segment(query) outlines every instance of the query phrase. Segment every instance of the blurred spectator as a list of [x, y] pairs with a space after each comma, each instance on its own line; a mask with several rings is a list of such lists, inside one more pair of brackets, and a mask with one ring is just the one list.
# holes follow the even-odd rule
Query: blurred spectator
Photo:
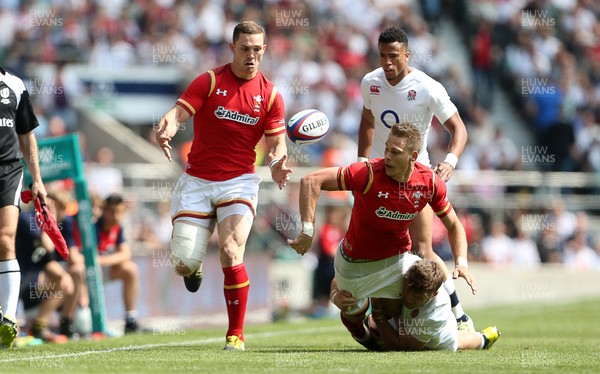
[[492, 222], [491, 233], [485, 237], [482, 242], [482, 249], [485, 260], [493, 266], [496, 267], [507, 267], [511, 265], [513, 260], [513, 256], [512, 249], [514, 245], [514, 241], [506, 234], [506, 225], [500, 219], [496, 219]]
[[598, 258], [596, 252], [586, 243], [586, 233], [583, 231], [578, 231], [574, 234], [573, 238], [568, 241], [565, 246], [564, 257], [564, 262], [567, 267], [576, 270], [593, 270], [597, 269]]
[[538, 268], [541, 263], [540, 255], [535, 241], [530, 238], [528, 234], [521, 225], [517, 225], [517, 233], [516, 238], [513, 239], [513, 246], [511, 247], [512, 253], [512, 263], [513, 267], [521, 269], [531, 269]]
[[[36, 222], [34, 209], [20, 214], [18, 223], [16, 239], [17, 257], [21, 271], [21, 289], [19, 297], [22, 301], [27, 317], [28, 330], [35, 337], [47, 342], [65, 343], [68, 338], [55, 334], [49, 327], [50, 319], [66, 300], [73, 300], [74, 285], [71, 277], [53, 257], [54, 247], [49, 237], [39, 229]], [[53, 200], [49, 195], [45, 202], [53, 209]], [[67, 317], [63, 315], [61, 320], [72, 319], [72, 315]]]
[[471, 57], [471, 64], [473, 71], [473, 76], [474, 84], [473, 90], [475, 93], [474, 97], [474, 102], [490, 110], [492, 105], [494, 84], [493, 77], [493, 63], [492, 26], [490, 22], [486, 20], [481, 20], [477, 30], [470, 43]]
[[73, 293], [64, 298], [62, 309], [62, 318], [60, 322], [60, 333], [72, 339], [74, 332], [74, 327], [73, 322], [78, 305], [87, 306], [89, 302], [87, 296], [81, 292], [85, 287], [85, 268], [84, 257], [81, 251], [81, 241], [79, 235], [79, 229], [76, 216], [69, 216], [67, 210], [73, 203], [73, 197], [67, 190], [58, 190], [54, 191], [50, 191], [48, 196], [54, 202], [53, 206], [49, 205], [51, 212], [55, 217], [59, 228], [69, 250], [69, 257], [67, 261], [58, 256], [54, 256], [67, 272], [73, 280]]
[[114, 155], [112, 149], [106, 147], [102, 147], [97, 150], [95, 163], [90, 164], [86, 171], [89, 189], [102, 198], [106, 197], [113, 193], [123, 193], [123, 176], [121, 171], [113, 165]]
[[133, 262], [131, 250], [123, 235], [123, 229], [121, 223], [126, 210], [126, 206], [125, 202], [121, 196], [116, 194], [111, 194], [104, 201], [101, 216], [95, 224], [98, 243], [98, 264], [103, 268], [105, 280], [119, 280], [123, 281], [123, 301], [125, 308], [125, 333], [140, 332], [140, 327], [137, 321], [137, 312], [136, 307], [139, 284], [138, 270], [137, 265]]
[[552, 210], [550, 213], [549, 220], [554, 227], [562, 243], [565, 243], [567, 239], [574, 235], [576, 228], [577, 222], [577, 218], [575, 214], [567, 210], [565, 201], [561, 198], [555, 198], [552, 204]]
[[550, 225], [544, 225], [536, 241], [536, 242], [540, 257], [541, 263], [562, 263], [563, 247], [562, 242], [556, 230]]

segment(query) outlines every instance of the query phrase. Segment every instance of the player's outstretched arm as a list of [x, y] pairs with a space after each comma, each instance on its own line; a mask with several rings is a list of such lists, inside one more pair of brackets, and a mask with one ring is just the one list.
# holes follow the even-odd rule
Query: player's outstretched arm
[[464, 278], [471, 288], [474, 295], [477, 290], [476, 281], [474, 277], [470, 272], [468, 268], [467, 255], [467, 242], [465, 230], [454, 210], [451, 210], [447, 215], [441, 218], [442, 221], [447, 230], [449, 242], [455, 261], [455, 269], [453, 272], [453, 278], [456, 279], [460, 277]]
[[270, 136], [265, 138], [268, 149], [267, 162], [270, 168], [273, 181], [278, 184], [279, 188], [283, 189], [289, 180], [289, 175], [294, 171], [286, 166], [287, 154], [287, 148], [285, 140], [285, 134], [281, 134], [276, 136]]
[[467, 130], [458, 112], [455, 112], [443, 125], [451, 135], [450, 143], [448, 149], [449, 152], [443, 162], [439, 163], [435, 166], [434, 171], [446, 182], [450, 179], [457, 164], [459, 158], [462, 154], [466, 145], [468, 138]]
[[360, 125], [359, 128], [358, 151], [358, 161], [364, 161], [369, 158], [372, 146], [375, 130], [375, 124], [374, 117], [372, 111], [363, 107]]
[[302, 226], [302, 230], [293, 241], [288, 239], [288, 244], [299, 254], [304, 255], [311, 248], [314, 231], [315, 214], [316, 206], [321, 190], [334, 191], [339, 190], [337, 182], [337, 175], [339, 168], [335, 167], [322, 169], [308, 174], [301, 178], [300, 185], [299, 203]]
[[180, 124], [188, 120], [190, 116], [187, 111], [178, 105], [176, 105], [162, 117], [156, 130], [155, 136], [158, 143], [167, 158], [172, 162], [171, 152], [172, 148], [169, 143], [174, 135], [176, 134]]

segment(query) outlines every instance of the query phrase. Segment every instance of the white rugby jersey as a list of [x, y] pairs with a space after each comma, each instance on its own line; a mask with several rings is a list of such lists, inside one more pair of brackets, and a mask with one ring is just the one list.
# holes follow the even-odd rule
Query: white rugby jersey
[[408, 333], [426, 344], [424, 349], [431, 350], [449, 350], [456, 351], [458, 348], [458, 334], [457, 323], [451, 309], [450, 298], [442, 284], [437, 295], [424, 305], [412, 309], [404, 307], [402, 308], [401, 317], [405, 322], [405, 327]]
[[397, 84], [393, 87], [388, 82], [381, 67], [363, 76], [361, 88], [365, 108], [371, 110], [374, 116], [375, 126], [375, 132], [371, 152], [368, 158], [383, 157], [385, 144], [391, 128], [395, 123], [409, 122], [419, 127], [423, 141], [423, 145], [417, 161], [431, 167], [426, 147], [428, 134], [434, 114], [442, 124], [448, 120], [458, 110], [452, 102], [444, 87], [438, 82], [420, 70], [414, 69]]

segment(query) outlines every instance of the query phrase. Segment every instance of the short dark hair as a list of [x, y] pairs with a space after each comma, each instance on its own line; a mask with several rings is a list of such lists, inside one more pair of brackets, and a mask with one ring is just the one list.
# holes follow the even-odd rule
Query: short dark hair
[[265, 31], [260, 25], [253, 21], [243, 21], [235, 26], [233, 33], [233, 38], [232, 40], [234, 44], [238, 39], [241, 34], [251, 34], [249, 35], [257, 34], [261, 34], [265, 35]]
[[123, 203], [124, 201], [123, 197], [119, 194], [113, 193], [106, 197], [104, 201], [104, 206], [107, 207], [105, 206], [119, 205]]
[[406, 139], [406, 145], [412, 153], [412, 151], [420, 152], [422, 145], [422, 137], [420, 132], [416, 126], [410, 123], [405, 122], [400, 124], [394, 124], [391, 129], [390, 134], [394, 136]]
[[437, 263], [430, 260], [423, 259], [416, 262], [408, 269], [404, 276], [404, 286], [414, 291], [425, 294], [428, 298], [433, 297], [442, 285], [445, 279], [445, 275], [441, 267]]
[[378, 43], [388, 44], [392, 43], [397, 42], [403, 43], [408, 50], [408, 37], [405, 31], [395, 26], [390, 26], [385, 29], [379, 36]]

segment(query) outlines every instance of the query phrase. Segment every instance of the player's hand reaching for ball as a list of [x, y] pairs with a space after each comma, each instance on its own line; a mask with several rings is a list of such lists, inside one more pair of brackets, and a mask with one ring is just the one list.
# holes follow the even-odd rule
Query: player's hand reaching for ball
[[296, 237], [296, 238], [292, 240], [288, 239], [287, 242], [298, 254], [303, 255], [309, 251], [312, 245], [312, 237], [300, 232]]
[[288, 155], [284, 155], [281, 159], [276, 162], [274, 160], [271, 167], [271, 173], [273, 181], [278, 184], [280, 190], [284, 188], [289, 180], [289, 176], [294, 170], [287, 168], [286, 164], [287, 156]]

